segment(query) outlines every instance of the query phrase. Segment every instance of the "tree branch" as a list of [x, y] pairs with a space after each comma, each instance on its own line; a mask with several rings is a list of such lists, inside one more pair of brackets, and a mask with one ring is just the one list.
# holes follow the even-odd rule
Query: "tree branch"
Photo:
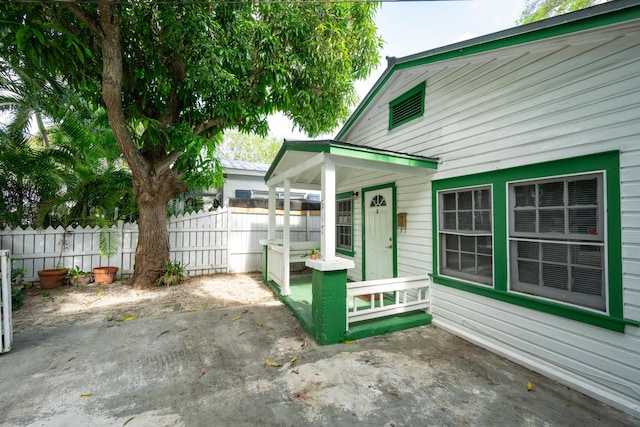
[[168, 154], [162, 159], [154, 164], [154, 168], [157, 175], [161, 174], [170, 167], [173, 162], [179, 158], [184, 152], [183, 150], [175, 150]]
[[194, 127], [193, 131], [196, 136], [207, 130], [215, 126], [231, 125], [235, 125], [240, 126], [244, 124], [244, 120], [239, 120], [230, 122], [224, 119], [217, 118], [215, 119], [210, 119], [205, 121]]
[[87, 26], [90, 30], [96, 37], [98, 45], [101, 51], [104, 40], [104, 33], [98, 21], [82, 7], [76, 3], [64, 3], [65, 7], [75, 16]]

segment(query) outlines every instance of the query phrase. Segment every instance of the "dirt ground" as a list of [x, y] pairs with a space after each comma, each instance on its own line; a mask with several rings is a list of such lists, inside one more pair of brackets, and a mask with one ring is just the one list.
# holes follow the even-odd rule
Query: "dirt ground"
[[256, 304], [275, 300], [273, 293], [262, 281], [260, 272], [250, 274], [220, 274], [190, 277], [188, 281], [169, 287], [154, 287], [144, 290], [133, 289], [127, 280], [118, 281], [108, 285], [100, 285], [93, 283], [83, 286], [65, 285], [53, 290], [42, 291], [37, 284], [24, 288], [25, 304], [19, 309], [13, 311], [13, 325], [14, 333], [28, 332], [73, 325], [114, 321], [118, 322], [160, 314], [175, 312], [192, 312], [234, 306]]

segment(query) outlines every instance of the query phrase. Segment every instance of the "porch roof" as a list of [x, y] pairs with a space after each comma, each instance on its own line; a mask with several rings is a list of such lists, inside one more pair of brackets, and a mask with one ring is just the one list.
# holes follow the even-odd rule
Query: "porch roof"
[[319, 189], [321, 185], [321, 166], [329, 158], [336, 166], [336, 175], [338, 182], [343, 178], [357, 174], [359, 170], [375, 170], [412, 175], [422, 175], [436, 171], [439, 160], [434, 158], [361, 146], [333, 140], [309, 141], [285, 141], [265, 177], [265, 181], [269, 186], [279, 184], [288, 178], [296, 188], [305, 189]]

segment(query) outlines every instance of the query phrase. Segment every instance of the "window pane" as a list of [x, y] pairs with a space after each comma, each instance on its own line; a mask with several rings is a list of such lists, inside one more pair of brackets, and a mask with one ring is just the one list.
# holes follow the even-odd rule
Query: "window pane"
[[472, 231], [473, 230], [472, 213], [471, 211], [466, 211], [464, 212], [458, 212], [458, 230]]
[[527, 283], [535, 285], [539, 285], [539, 265], [537, 262], [523, 261], [521, 260], [517, 262], [518, 270], [518, 279], [520, 282]]
[[569, 199], [568, 203], [570, 206], [577, 205], [598, 205], [598, 191], [597, 178], [592, 179], [573, 181], [569, 181], [568, 186], [568, 193]]
[[479, 255], [477, 258], [478, 269], [477, 273], [482, 276], [488, 277], [492, 277], [493, 270], [492, 265], [492, 256], [485, 256]]
[[456, 224], [456, 219], [457, 215], [456, 212], [448, 212], [444, 213], [444, 228], [448, 230], [455, 230], [457, 229]]
[[471, 236], [460, 236], [461, 246], [461, 250], [467, 252], [475, 252], [475, 237]]
[[477, 251], [478, 253], [487, 254], [492, 254], [492, 240], [491, 236], [478, 236], [477, 239]]
[[458, 248], [458, 237], [457, 235], [447, 234], [445, 236], [446, 249], [457, 250]]
[[538, 260], [539, 258], [539, 244], [535, 242], [517, 241], [517, 248], [518, 254], [516, 255], [520, 258], [525, 258], [529, 259]]
[[461, 256], [461, 268], [464, 272], [464, 270], [469, 270], [469, 272], [475, 273], [475, 255], [471, 254], [462, 253]]
[[459, 265], [459, 254], [456, 252], [450, 251], [446, 251], [446, 267], [449, 268], [457, 270], [460, 268]]
[[524, 185], [522, 186], [515, 186], [514, 190], [515, 194], [515, 207], [535, 207], [535, 185]]
[[527, 210], [525, 211], [516, 211], [514, 214], [514, 225], [515, 231], [520, 232], [536, 232], [536, 212]]
[[544, 243], [542, 246], [543, 254], [542, 259], [545, 261], [551, 261], [561, 263], [567, 263], [567, 246], [565, 245], [548, 243]]
[[559, 181], [555, 182], [545, 183], [539, 185], [539, 207], [560, 206], [564, 206], [564, 181]]
[[564, 233], [565, 232], [564, 223], [564, 210], [540, 210], [540, 225], [539, 232], [542, 233], [555, 232]]
[[585, 266], [599, 267], [600, 269], [603, 265], [603, 253], [600, 247], [584, 245], [578, 246], [571, 246], [571, 260], [572, 264], [575, 264]]
[[543, 263], [542, 266], [543, 282], [544, 286], [564, 290], [568, 289], [568, 267], [565, 265], [560, 265]]
[[482, 209], [486, 210], [491, 208], [490, 191], [489, 189], [484, 189], [480, 190], [476, 190], [474, 193], [475, 200], [474, 203], [474, 207], [477, 209]]
[[472, 193], [473, 192], [469, 191], [458, 192], [458, 207], [456, 207], [460, 210], [471, 210], [473, 206], [472, 203]]
[[569, 209], [569, 229], [570, 233], [598, 235], [597, 213], [597, 209], [593, 208], [581, 209]]
[[482, 231], [491, 231], [491, 211], [475, 211], [475, 230]]
[[591, 295], [604, 296], [604, 290], [603, 285], [604, 283], [602, 270], [576, 267], [572, 269], [573, 280], [572, 291]]
[[448, 193], [443, 195], [443, 202], [444, 210], [456, 210], [456, 194], [454, 193]]

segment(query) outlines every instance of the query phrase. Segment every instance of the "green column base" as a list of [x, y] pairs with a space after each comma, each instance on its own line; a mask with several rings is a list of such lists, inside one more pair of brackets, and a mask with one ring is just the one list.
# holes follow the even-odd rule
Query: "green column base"
[[326, 271], [312, 270], [312, 304], [313, 334], [317, 342], [323, 345], [339, 343], [345, 339], [346, 325], [346, 310], [347, 270]]
[[264, 245], [263, 247], [262, 262], [263, 260], [262, 274], [262, 278], [264, 282], [268, 282], [268, 245]]

